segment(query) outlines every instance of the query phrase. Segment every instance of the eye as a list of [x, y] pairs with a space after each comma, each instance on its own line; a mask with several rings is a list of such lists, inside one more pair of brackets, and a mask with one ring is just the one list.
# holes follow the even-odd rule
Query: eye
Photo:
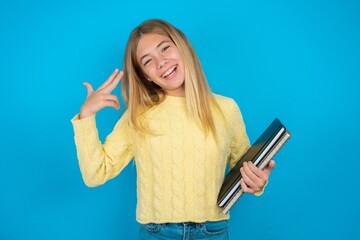
[[167, 51], [170, 46], [166, 46], [162, 49], [162, 53], [163, 52]]
[[149, 59], [145, 61], [143, 65], [146, 66], [151, 63], [151, 60], [153, 59]]

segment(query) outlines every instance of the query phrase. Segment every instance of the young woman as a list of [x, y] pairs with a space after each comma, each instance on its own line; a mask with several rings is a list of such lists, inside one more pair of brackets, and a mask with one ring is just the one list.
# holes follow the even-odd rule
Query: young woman
[[[224, 215], [217, 205], [217, 197], [224, 178], [226, 164], [233, 166], [249, 147], [249, 142], [240, 110], [234, 100], [212, 93], [210, 89], [196, 53], [185, 35], [171, 24], [161, 20], [147, 20], [133, 30], [128, 41], [124, 58], [124, 71], [115, 70], [107, 80], [94, 92], [90, 83], [83, 83], [87, 88], [87, 98], [81, 107], [80, 112], [72, 121], [75, 134], [75, 140], [81, 172], [86, 185], [94, 187], [100, 185], [117, 176], [131, 160], [135, 160], [137, 172], [137, 200], [136, 219], [141, 224], [140, 239], [228, 239], [227, 227], [229, 215]], [[110, 93], [120, 81], [122, 78], [122, 95], [127, 107], [121, 118], [103, 144], [99, 140], [95, 120], [95, 114], [104, 107], [120, 108], [117, 96]], [[241, 186], [245, 193], [261, 193], [275, 164], [272, 160], [267, 168], [260, 170], [250, 163], [244, 165], [241, 169], [242, 179]]]

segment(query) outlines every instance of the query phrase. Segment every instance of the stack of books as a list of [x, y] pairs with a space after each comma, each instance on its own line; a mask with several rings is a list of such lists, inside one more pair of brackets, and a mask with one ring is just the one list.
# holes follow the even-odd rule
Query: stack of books
[[223, 213], [226, 214], [241, 196], [243, 192], [241, 188], [240, 181], [242, 177], [240, 172], [240, 168], [242, 167], [244, 162], [248, 161], [252, 161], [259, 169], [263, 169], [267, 166], [269, 162], [279, 150], [291, 136], [291, 135], [279, 119], [275, 118], [275, 119], [268, 127], [248, 150], [239, 160], [237, 163], [229, 172], [225, 177], [224, 182], [218, 196], [218, 205], [222, 210]]

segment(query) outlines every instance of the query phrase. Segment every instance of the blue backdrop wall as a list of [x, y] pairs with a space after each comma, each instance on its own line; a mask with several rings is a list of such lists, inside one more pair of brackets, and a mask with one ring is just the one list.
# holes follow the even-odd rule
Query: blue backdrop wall
[[[276, 157], [277, 164], [264, 195], [258, 198], [246, 194], [234, 207], [230, 222], [230, 239], [360, 239], [358, 224], [360, 215], [359, 174], [360, 162], [357, 152], [359, 145], [360, 97], [360, 5], [358, 1], [313, 0], [241, 1], [132, 1], [40, 1], [0, 0], [0, 79], [1, 83], [0, 206], [0, 239], [8, 240], [13, 239], [82, 239], [95, 240], [136, 239], [139, 227], [135, 220], [136, 184], [135, 166], [131, 164], [115, 179], [98, 188], [88, 188], [83, 184], [78, 166], [70, 119], [77, 113], [87, 93], [81, 82], [90, 81], [97, 88], [116, 67], [121, 68], [125, 44], [132, 28], [147, 18], [162, 18], [182, 29], [192, 42], [199, 55], [213, 91], [234, 98], [241, 107], [249, 136], [252, 142], [274, 117], [279, 117], [292, 132], [293, 137]], [[96, 116], [102, 141], [111, 130], [122, 112], [107, 108]]]

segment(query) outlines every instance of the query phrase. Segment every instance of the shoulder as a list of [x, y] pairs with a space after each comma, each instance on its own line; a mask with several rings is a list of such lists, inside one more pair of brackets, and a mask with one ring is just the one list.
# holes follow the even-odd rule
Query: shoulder
[[213, 94], [214, 98], [218, 105], [223, 115], [228, 122], [232, 124], [232, 123], [242, 121], [242, 114], [240, 108], [237, 103], [233, 98], [228, 97], [217, 94]]
[[238, 108], [238, 106], [234, 99], [229, 97], [213, 93], [213, 96], [215, 100], [219, 106], [222, 110], [227, 110], [225, 109], [233, 110]]

